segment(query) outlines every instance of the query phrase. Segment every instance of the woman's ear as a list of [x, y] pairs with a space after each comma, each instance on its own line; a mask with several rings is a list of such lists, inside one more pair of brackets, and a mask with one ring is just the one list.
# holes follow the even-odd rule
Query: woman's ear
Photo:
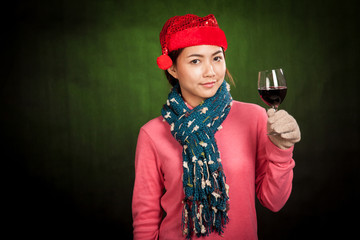
[[178, 79], [178, 76], [176, 66], [173, 64], [168, 70], [167, 68], [168, 73], [173, 77], [176, 79]]

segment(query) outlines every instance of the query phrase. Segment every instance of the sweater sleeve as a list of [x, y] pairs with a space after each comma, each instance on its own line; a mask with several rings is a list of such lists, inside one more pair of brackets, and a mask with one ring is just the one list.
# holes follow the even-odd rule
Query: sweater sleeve
[[160, 199], [163, 194], [164, 184], [163, 176], [161, 172], [159, 159], [157, 155], [156, 149], [154, 144], [147, 132], [142, 128], [139, 133], [136, 150], [135, 159], [135, 180], [133, 192], [132, 205], [133, 227], [134, 240], [140, 239], [142, 240], [153, 239], [158, 239], [159, 228], [162, 217], [162, 212], [160, 204]]
[[267, 116], [264, 110], [258, 122], [258, 142], [257, 151], [256, 174], [256, 193], [259, 200], [262, 205], [275, 212], [279, 211], [284, 206], [290, 195], [292, 187], [293, 171], [295, 164], [294, 160], [292, 159], [293, 147], [284, 150], [279, 148], [271, 142], [267, 135]]

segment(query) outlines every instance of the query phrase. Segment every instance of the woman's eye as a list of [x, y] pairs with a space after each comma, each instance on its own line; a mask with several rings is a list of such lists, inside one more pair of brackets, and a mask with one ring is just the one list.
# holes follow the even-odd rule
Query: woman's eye
[[190, 62], [193, 64], [197, 64], [201, 61], [199, 59], [195, 59]]
[[218, 56], [214, 58], [214, 61], [221, 61], [222, 59], [222, 57], [220, 56]]

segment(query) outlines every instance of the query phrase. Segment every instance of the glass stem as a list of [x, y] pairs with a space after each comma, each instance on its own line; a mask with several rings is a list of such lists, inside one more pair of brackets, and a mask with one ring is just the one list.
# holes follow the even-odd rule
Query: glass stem
[[[274, 135], [279, 135], [281, 134], [273, 131], [269, 133], [267, 133], [268, 137], [269, 135], [276, 136]], [[275, 110], [275, 113], [278, 109], [278, 105], [272, 105], [271, 108]]]

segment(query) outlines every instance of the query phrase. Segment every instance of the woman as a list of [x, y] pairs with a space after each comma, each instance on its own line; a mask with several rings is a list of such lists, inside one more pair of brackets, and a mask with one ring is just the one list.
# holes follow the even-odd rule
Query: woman
[[[257, 239], [257, 225], [255, 209], [255, 193], [262, 205], [273, 211], [279, 211], [286, 202], [291, 192], [294, 162], [292, 158], [293, 145], [300, 140], [300, 131], [295, 119], [283, 110], [275, 112], [271, 108], [267, 113], [259, 106], [232, 100], [225, 77], [231, 78], [226, 68], [224, 53], [228, 47], [224, 32], [220, 29], [214, 16], [210, 15], [203, 17], [188, 14], [171, 18], [165, 24], [160, 34], [160, 40], [163, 54], [157, 60], [158, 66], [165, 71], [167, 78], [173, 87], [163, 108], [161, 116], [150, 121], [141, 128], [138, 138], [135, 163], [135, 180], [132, 205], [134, 234], [134, 239], [181, 239], [204, 236], [208, 239]], [[276, 135], [266, 135], [274, 131], [280, 133]]]

